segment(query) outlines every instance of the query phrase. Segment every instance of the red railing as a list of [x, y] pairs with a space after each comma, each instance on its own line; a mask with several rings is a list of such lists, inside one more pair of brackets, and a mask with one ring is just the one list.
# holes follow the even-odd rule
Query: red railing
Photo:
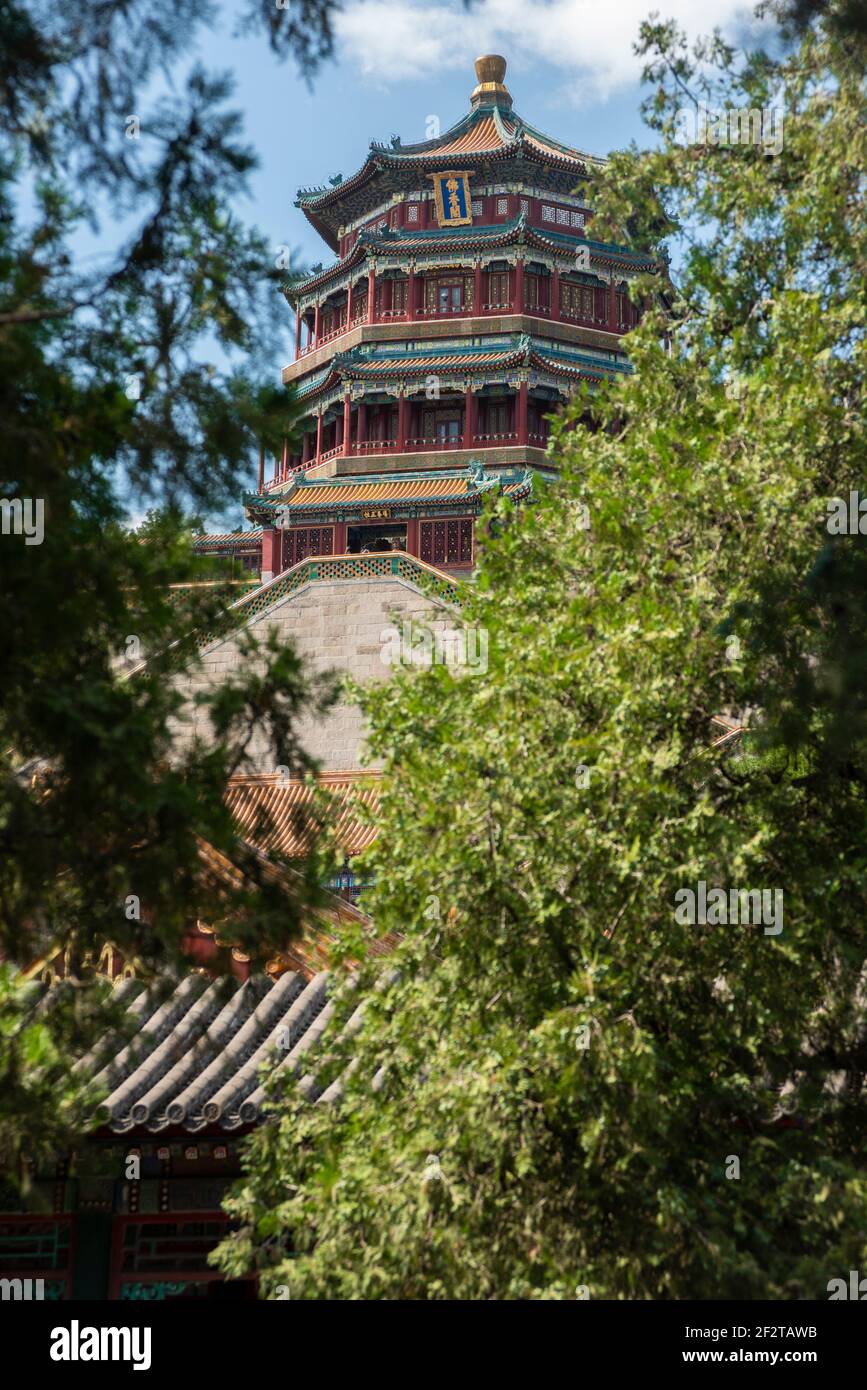
[[353, 446], [356, 453], [360, 453], [371, 452], [375, 453], [390, 452], [396, 452], [396, 440], [390, 439], [384, 439], [380, 440], [372, 439], [356, 441]]
[[[530, 316], [551, 318], [551, 306], [541, 305], [532, 306], [525, 304], [523, 310], [519, 310], [514, 300], [507, 301], [484, 303], [477, 309], [466, 305], [444, 308], [432, 308], [420, 307], [415, 310], [415, 319], [478, 317], [487, 314], [494, 315], [506, 312], [514, 314], [521, 312]], [[299, 349], [297, 360], [319, 349], [357, 327], [368, 322], [408, 322], [408, 311], [388, 309], [375, 312], [373, 319], [368, 321], [366, 307], [358, 314], [354, 314], [349, 325], [344, 321], [336, 328], [324, 334], [320, 333], [319, 338]], [[608, 318], [588, 317], [561, 309], [560, 318], [566, 321], [605, 326]], [[621, 325], [620, 331], [625, 331], [625, 326]]]
[[458, 449], [464, 447], [464, 436], [435, 437], [423, 437], [408, 439], [405, 444], [405, 451], [421, 449], [446, 449], [453, 448]]
[[607, 326], [607, 316], [586, 315], [579, 312], [574, 312], [565, 308], [561, 308], [561, 319], [565, 321], [581, 323], [589, 326]]
[[436, 307], [432, 309], [424, 307], [416, 309], [416, 317], [435, 317], [439, 316], [448, 317], [468, 317], [473, 315], [473, 310], [471, 306], [462, 305], [454, 307], [450, 306], [446, 308]]
[[[403, 453], [469, 449], [475, 445], [491, 446], [519, 444], [519, 435], [515, 432], [474, 433], [471, 440], [462, 435], [448, 438], [430, 437], [414, 437], [406, 440], [402, 448], [398, 448], [396, 439], [370, 439], [358, 441], [351, 440], [349, 458], [371, 455], [393, 455]], [[343, 445], [339, 444], [303, 462], [281, 471], [263, 485], [263, 491], [267, 493], [279, 487], [292, 477], [343, 454]], [[547, 445], [549, 436], [543, 433], [528, 433], [528, 443], [543, 447]]]

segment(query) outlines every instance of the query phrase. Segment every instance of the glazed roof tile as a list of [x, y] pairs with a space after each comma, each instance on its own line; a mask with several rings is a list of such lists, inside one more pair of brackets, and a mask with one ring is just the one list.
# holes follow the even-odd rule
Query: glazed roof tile
[[348, 504], [353, 505], [388, 501], [408, 501], [464, 498], [478, 493], [480, 486], [467, 478], [450, 476], [407, 480], [403, 479], [322, 484], [312, 483], [301, 486], [282, 503], [292, 508], [303, 507], [319, 509]]
[[[227, 976], [212, 980], [197, 972], [177, 983], [125, 989], [124, 999], [135, 993], [126, 1011], [133, 1039], [101, 1066], [107, 1039], [76, 1065], [79, 1075], [107, 1094], [100, 1116], [105, 1124], [117, 1135], [140, 1129], [154, 1134], [173, 1128], [192, 1134], [206, 1130], [232, 1131], [259, 1120], [263, 1103], [262, 1068], [287, 1067], [300, 1074], [334, 1010], [328, 996], [329, 973], [321, 971], [308, 980], [298, 972], [288, 971], [275, 980], [266, 975], [254, 975], [242, 983]], [[302, 1075], [301, 1087], [312, 1100], [320, 1095], [311, 1077]]]
[[426, 248], [442, 247], [452, 252], [469, 251], [491, 245], [525, 244], [543, 251], [565, 251], [572, 255], [578, 242], [588, 247], [592, 257], [598, 262], [617, 268], [655, 269], [652, 259], [618, 244], [602, 242], [587, 238], [581, 231], [564, 232], [551, 228], [540, 229], [529, 224], [523, 212], [517, 216], [501, 223], [451, 228], [362, 230], [348, 254], [314, 276], [288, 283], [283, 290], [292, 304], [365, 260], [368, 255], [400, 253], [415, 256]]
[[219, 547], [248, 544], [253, 548], [257, 548], [262, 542], [262, 528], [253, 528], [229, 533], [201, 533], [193, 536], [193, 549], [206, 549], [212, 547]]
[[529, 335], [513, 335], [498, 349], [469, 345], [446, 352], [435, 349], [402, 351], [386, 348], [373, 351], [359, 346], [335, 355], [326, 366], [299, 383], [296, 388], [298, 397], [305, 400], [333, 387], [339, 382], [372, 380], [434, 373], [471, 373], [476, 370], [503, 371], [518, 365], [533, 365], [558, 375], [576, 379], [602, 380], [611, 373], [628, 373], [632, 370], [627, 362], [596, 357], [587, 352], [559, 349], [541, 344]]
[[367, 160], [354, 176], [326, 186], [299, 190], [295, 204], [309, 211], [338, 201], [373, 175], [378, 168], [411, 164], [434, 169], [461, 155], [498, 156], [529, 154], [564, 167], [570, 166], [577, 172], [585, 172], [588, 165], [598, 167], [606, 162], [602, 159], [574, 149], [541, 132], [513, 112], [505, 114], [498, 109], [482, 105], [462, 118], [439, 137], [407, 146], [396, 140], [389, 147], [377, 142], [371, 142]]
[[[306, 815], [313, 809], [314, 788], [310, 783], [296, 779], [284, 779], [275, 774], [233, 778], [227, 786], [226, 801], [235, 818], [245, 830], [251, 842], [261, 849], [278, 853], [290, 859], [302, 856], [309, 844], [313, 834]], [[376, 826], [363, 820], [358, 810], [358, 804], [375, 811], [379, 803], [378, 780], [373, 774], [348, 772], [323, 774], [317, 778], [316, 789], [329, 794], [334, 800], [330, 823], [340, 846], [347, 855], [358, 854], [372, 843], [376, 835]]]

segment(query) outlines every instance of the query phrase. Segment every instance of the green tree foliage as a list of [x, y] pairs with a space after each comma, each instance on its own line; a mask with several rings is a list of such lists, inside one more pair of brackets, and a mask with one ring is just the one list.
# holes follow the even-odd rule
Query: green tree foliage
[[[260, 442], [272, 452], [294, 423], [292, 401], [273, 382], [273, 346], [286, 326], [275, 247], [237, 214], [254, 159], [228, 102], [231, 80], [191, 63], [197, 32], [215, 9], [199, 0], [104, 0], [58, 5], [0, 0], [0, 493], [7, 503], [0, 546], [0, 955], [21, 968], [57, 947], [68, 949], [74, 973], [109, 940], [146, 965], [176, 960], [189, 922], [232, 915], [234, 935], [262, 954], [295, 934], [319, 873], [276, 878], [242, 843], [222, 801], [227, 776], [243, 767], [252, 726], [268, 730], [276, 763], [303, 773], [310, 767], [293, 734], [298, 714], [329, 699], [329, 690], [308, 680], [291, 650], [267, 646], [212, 702], [217, 737], [176, 756], [171, 732], [180, 705], [171, 676], [196, 664], [195, 630], [208, 629], [238, 591], [215, 582], [224, 571], [194, 554], [183, 513], [220, 515], [254, 473]], [[0, 1135], [45, 1136], [61, 1114], [74, 1110], [74, 1080], [64, 1093], [56, 1067], [27, 1069], [32, 1055], [68, 1060], [96, 1013], [78, 989], [74, 1031], [66, 1008], [48, 1009], [36, 1035], [19, 1021], [19, 1006], [0, 1002], [14, 1085], [4, 1083]], [[294, 2], [273, 13], [247, 5], [242, 15], [263, 22], [278, 53], [300, 57], [310, 69], [329, 48], [329, 0]], [[202, 838], [239, 865], [245, 878], [236, 893], [202, 875], [198, 855]], [[142, 536], [131, 532], [124, 517], [149, 505], [153, 512]], [[23, 528], [10, 508], [28, 505]], [[83, 255], [90, 236], [103, 250]], [[21, 1101], [30, 1077], [31, 1104]]]
[[[332, 1041], [314, 1067], [320, 1087], [340, 1078], [340, 1104], [312, 1104], [276, 1074], [273, 1118], [251, 1139], [247, 1174], [229, 1206], [241, 1225], [220, 1256], [225, 1269], [259, 1268], [266, 1297], [285, 1284], [293, 1298], [576, 1298], [810, 1298], [867, 1257], [863, 1079], [867, 1066], [867, 868], [866, 537], [828, 533], [828, 499], [867, 487], [863, 382], [867, 224], [865, 209], [864, 42], [854, 33], [818, 23], [778, 60], [705, 45], [699, 65], [669, 25], [646, 25], [641, 40], [655, 87], [647, 111], [661, 137], [657, 150], [618, 153], [595, 190], [596, 230], [656, 252], [660, 227], [677, 231], [683, 255], [670, 316], [651, 306], [629, 343], [635, 374], [567, 410], [553, 447], [563, 480], [514, 513], [505, 502], [462, 612], [489, 636], [486, 673], [432, 666], [367, 693], [375, 753], [386, 761], [373, 908], [379, 930], [404, 934], [389, 962], [361, 965], [362, 1027], [339, 1035], [360, 991], [343, 996]], [[785, 109], [784, 145], [775, 156], [758, 145], [684, 144], [674, 138], [686, 105]], [[679, 921], [679, 890], [699, 885], [782, 893], [782, 924]], [[748, 726], [747, 745], [716, 745], [718, 715]], [[653, 297], [659, 285], [649, 276], [635, 294]], [[359, 940], [346, 940], [346, 959], [364, 954]], [[569, 430], [589, 409], [595, 428]]]

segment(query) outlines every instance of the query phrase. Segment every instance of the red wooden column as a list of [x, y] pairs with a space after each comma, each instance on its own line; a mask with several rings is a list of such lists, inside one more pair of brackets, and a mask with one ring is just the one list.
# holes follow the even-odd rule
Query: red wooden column
[[337, 522], [334, 528], [334, 554], [342, 554], [346, 553], [347, 546], [346, 529], [347, 531], [346, 522]]
[[359, 403], [357, 414], [357, 441], [359, 444], [367, 438], [367, 408], [363, 401]]
[[613, 333], [617, 331], [616, 296], [616, 289], [613, 275], [609, 283], [607, 301], [607, 330]]
[[561, 316], [560, 295], [560, 269], [556, 265], [551, 274], [551, 293], [550, 316], [553, 321], [559, 321]]
[[372, 264], [368, 271], [368, 288], [367, 321], [369, 325], [375, 323], [375, 269]]
[[474, 266], [474, 313], [477, 315], [482, 312], [482, 278], [481, 262], [477, 261]]
[[320, 461], [322, 449], [322, 414], [321, 410], [317, 417], [316, 442], [316, 463]]
[[519, 386], [517, 402], [517, 426], [518, 444], [528, 445], [528, 385], [527, 381], [522, 381]]
[[397, 452], [401, 452], [405, 449], [406, 431], [406, 398], [403, 390], [401, 390], [398, 397], [398, 419], [396, 449]]
[[352, 283], [350, 279], [347, 289], [346, 320], [345, 326], [347, 330], [351, 327], [352, 319]]
[[407, 529], [406, 550], [408, 554], [418, 556], [419, 552], [419, 547], [418, 528], [419, 524], [417, 518], [410, 518], [407, 523]]
[[302, 320], [300, 311], [296, 310], [296, 322], [295, 345], [296, 360], [300, 357], [301, 334], [301, 328]]
[[264, 467], [265, 455], [264, 446], [260, 444], [259, 451], [258, 474], [258, 491], [261, 495], [264, 485]]
[[465, 391], [464, 447], [468, 448], [472, 447], [475, 430], [474, 407], [474, 398], [471, 385], [468, 384]]
[[351, 452], [351, 400], [350, 393], [347, 389], [344, 394], [343, 411], [343, 436], [342, 440], [343, 448], [343, 456], [348, 457]]
[[523, 259], [519, 259], [516, 263], [515, 274], [515, 300], [513, 312], [520, 314], [524, 312], [524, 263]]
[[310, 456], [310, 432], [305, 430], [302, 437], [302, 449], [301, 460], [302, 464], [306, 464], [309, 460]]
[[282, 476], [285, 478], [288, 474], [289, 463], [288, 444], [288, 438], [284, 437], [282, 453]]
[[415, 269], [414, 264], [410, 264], [408, 270], [407, 293], [407, 321], [415, 321], [415, 296], [416, 290]]
[[279, 572], [282, 533], [273, 527], [267, 527], [263, 529], [262, 542], [262, 570], [261, 574], [262, 582], [266, 582]]
[[315, 306], [313, 336], [313, 342], [315, 347], [319, 347], [320, 321], [320, 305], [318, 302]]

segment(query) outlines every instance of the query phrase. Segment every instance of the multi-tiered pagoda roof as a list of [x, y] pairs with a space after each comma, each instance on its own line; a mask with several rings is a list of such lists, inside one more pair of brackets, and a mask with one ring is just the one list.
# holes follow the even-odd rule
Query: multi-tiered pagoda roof
[[362, 167], [350, 177], [299, 192], [296, 203], [337, 258], [293, 278], [283, 291], [296, 314], [296, 356], [282, 373], [303, 408], [298, 433], [246, 503], [248, 519], [262, 530], [262, 577], [266, 579], [312, 556], [398, 550], [457, 576], [471, 574], [475, 561], [475, 520], [487, 495], [528, 496], [534, 479], [551, 478], [555, 469], [547, 447], [551, 419], [582, 384], [594, 385], [629, 368], [621, 339], [637, 319], [628, 283], [652, 264], [631, 249], [592, 238], [592, 180], [604, 161], [555, 140], [516, 114], [504, 82], [506, 61], [493, 54], [479, 59], [468, 113], [449, 129], [418, 143], [371, 144]]

